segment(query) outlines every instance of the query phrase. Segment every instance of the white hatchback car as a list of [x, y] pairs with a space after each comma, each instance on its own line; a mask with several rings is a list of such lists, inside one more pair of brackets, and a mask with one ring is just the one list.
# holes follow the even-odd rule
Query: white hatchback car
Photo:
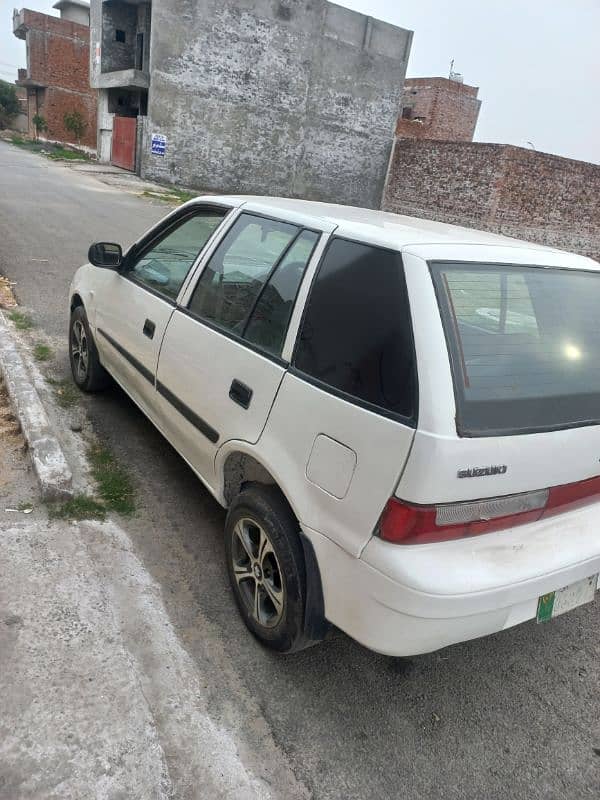
[[235, 599], [248, 628], [266, 645], [287, 653], [320, 639], [329, 621], [371, 649], [391, 655], [418, 654], [508, 628], [526, 620], [544, 621], [594, 598], [600, 571], [600, 265], [587, 258], [476, 231], [376, 211], [285, 199], [223, 196], [196, 198], [169, 215], [123, 254], [118, 244], [93, 244], [87, 264], [77, 271], [70, 292], [70, 357], [75, 382], [85, 391], [98, 390], [111, 374], [172, 444], [228, 512], [225, 533], [227, 564]]

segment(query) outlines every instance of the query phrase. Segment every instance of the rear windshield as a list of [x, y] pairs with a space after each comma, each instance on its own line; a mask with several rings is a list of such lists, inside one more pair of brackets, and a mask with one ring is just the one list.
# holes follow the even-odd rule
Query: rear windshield
[[457, 406], [457, 430], [463, 436], [482, 436], [531, 432], [600, 423], [600, 273], [561, 269], [483, 264], [433, 263], [431, 267], [450, 353]]

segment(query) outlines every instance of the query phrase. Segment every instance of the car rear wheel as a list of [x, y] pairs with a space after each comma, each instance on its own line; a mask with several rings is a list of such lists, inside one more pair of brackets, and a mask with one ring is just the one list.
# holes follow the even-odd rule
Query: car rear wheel
[[75, 382], [79, 388], [86, 392], [95, 392], [103, 389], [110, 383], [110, 377], [101, 365], [95, 343], [91, 334], [85, 310], [80, 306], [74, 309], [71, 315], [69, 330], [69, 354], [72, 374]]
[[303, 647], [303, 630], [306, 584], [304, 559], [299, 536], [299, 526], [286, 502], [274, 487], [254, 485], [243, 490], [230, 507], [225, 525], [227, 565], [233, 593], [241, 615], [250, 631], [265, 645], [279, 652], [290, 653]]

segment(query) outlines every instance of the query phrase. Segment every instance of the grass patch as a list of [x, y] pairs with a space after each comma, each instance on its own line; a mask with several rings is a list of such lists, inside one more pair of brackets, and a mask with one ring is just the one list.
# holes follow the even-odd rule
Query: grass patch
[[54, 160], [90, 161], [90, 157], [85, 153], [58, 146], [52, 146], [52, 150], [47, 153], [47, 157]]
[[175, 188], [158, 191], [152, 191], [146, 190], [141, 193], [142, 196], [152, 199], [157, 199], [170, 204], [181, 205], [190, 200], [195, 198], [197, 194], [184, 190]]
[[[105, 519], [107, 513], [114, 512], [123, 515], [132, 515], [135, 510], [135, 492], [133, 482], [128, 472], [118, 461], [109, 448], [101, 444], [97, 443], [90, 446], [87, 452], [91, 475], [96, 485], [95, 496], [80, 494], [67, 501], [49, 506], [49, 513], [52, 518], [79, 520], [88, 519]], [[48, 383], [53, 387], [57, 403], [63, 408], [69, 408], [78, 403], [81, 398], [81, 393], [72, 381], [47, 378]]]
[[64, 502], [50, 505], [48, 510], [51, 519], [59, 519], [78, 520], [93, 519], [104, 520], [106, 516], [106, 510], [103, 504], [99, 502], [91, 496], [80, 494]]
[[20, 147], [30, 147], [36, 143], [17, 135], [13, 135], [10, 140], [13, 145]]
[[33, 510], [33, 504], [30, 502], [25, 501], [18, 504], [17, 509], [18, 511], [23, 512], [29, 512]]
[[37, 142], [18, 136], [11, 137], [12, 144], [28, 151], [41, 154], [53, 160], [65, 160], [88, 161], [92, 158], [86, 153], [65, 147], [59, 144], [55, 144], [46, 142]]
[[81, 393], [74, 383], [70, 379], [60, 380], [56, 380], [51, 378], [47, 378], [48, 383], [54, 388], [55, 396], [56, 401], [61, 408], [66, 409], [72, 408], [80, 402], [81, 398]]
[[127, 516], [135, 511], [133, 482], [124, 467], [119, 464], [109, 449], [104, 446], [97, 444], [90, 447], [88, 454], [92, 475], [98, 486], [98, 493], [107, 511], [113, 511]]
[[105, 519], [108, 512], [114, 512], [124, 515], [130, 515], [135, 511], [133, 483], [127, 472], [116, 460], [114, 456], [108, 448], [99, 444], [95, 444], [89, 448], [88, 453], [92, 475], [97, 485], [97, 497], [85, 494], [80, 494], [66, 501], [48, 505], [50, 519], [79, 520], [96, 519], [101, 521]]
[[8, 316], [18, 330], [24, 331], [32, 329], [35, 326], [30, 316], [23, 312], [19, 311], [11, 311]]
[[50, 347], [44, 344], [39, 343], [34, 346], [33, 353], [35, 360], [42, 362], [46, 362], [52, 359], [53, 353]]

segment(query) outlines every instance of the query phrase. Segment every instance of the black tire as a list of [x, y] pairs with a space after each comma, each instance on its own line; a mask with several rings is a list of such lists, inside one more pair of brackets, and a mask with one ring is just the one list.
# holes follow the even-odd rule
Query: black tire
[[70, 318], [69, 331], [69, 357], [73, 379], [77, 386], [83, 391], [91, 393], [103, 390], [110, 384], [110, 377], [100, 362], [96, 346], [89, 327], [87, 316], [83, 307], [78, 305], [73, 311]]
[[[240, 493], [229, 509], [225, 525], [225, 545], [228, 572], [237, 606], [248, 629], [266, 646], [281, 653], [290, 653], [301, 649], [307, 645], [303, 633], [306, 584], [304, 556], [299, 536], [299, 525], [285, 500], [275, 487], [251, 484]], [[240, 532], [245, 530], [252, 542], [259, 544], [262, 530], [268, 541], [262, 561], [257, 546], [254, 560], [242, 543]], [[273, 600], [278, 584], [281, 588], [283, 601], [281, 611]], [[257, 563], [263, 576], [257, 576], [254, 571]]]

